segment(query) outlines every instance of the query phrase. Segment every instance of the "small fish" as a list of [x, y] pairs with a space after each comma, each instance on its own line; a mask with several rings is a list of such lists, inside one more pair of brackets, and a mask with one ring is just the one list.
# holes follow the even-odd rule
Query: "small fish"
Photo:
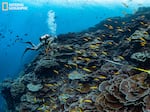
[[83, 59], [88, 62], [92, 59], [89, 58], [85, 58]]
[[87, 37], [88, 40], [89, 38], [89, 40], [93, 38], [89, 37]]
[[83, 102], [88, 103], [92, 103], [92, 100], [88, 99], [84, 100], [83, 101]]
[[128, 28], [127, 30], [130, 32], [131, 32], [131, 29]]
[[112, 42], [108, 42], [109, 46], [110, 45], [114, 44]]
[[42, 101], [45, 102], [45, 99], [43, 97]]
[[145, 23], [144, 26], [149, 26], [149, 24]]
[[77, 57], [77, 59], [82, 60], [84, 59], [81, 57]]
[[15, 43], [12, 43], [13, 46]]
[[99, 56], [96, 54], [98, 53], [93, 52], [90, 54], [95, 57]]
[[39, 111], [42, 111], [43, 109], [44, 108], [40, 107], [36, 109]]
[[91, 70], [87, 68], [82, 68], [83, 70], [87, 72], [91, 72]]
[[28, 36], [27, 32], [26, 34], [25, 32], [24, 36]]
[[87, 51], [83, 49], [82, 48], [81, 52], [84, 53]]
[[67, 66], [70, 68], [72, 68], [72, 66]]
[[97, 89], [99, 87], [95, 86], [91, 86], [90, 89]]
[[130, 20], [133, 22], [136, 20], [132, 19]]
[[83, 98], [80, 98], [79, 103], [82, 104], [84, 100]]
[[124, 60], [125, 60], [123, 56], [118, 56], [119, 59]]
[[106, 27], [108, 27], [108, 25], [106, 24], [103, 25]]
[[[53, 109], [56, 109], [57, 107], [57, 105], [52, 106]], [[48, 112], [50, 112], [49, 109]], [[54, 103], [55, 103], [55, 102], [54, 101]]]
[[83, 86], [83, 84], [81, 83], [79, 83], [79, 86]]
[[96, 43], [95, 46], [101, 46], [99, 45], [103, 42], [98, 42], [100, 43]]
[[125, 32], [121, 29], [117, 29], [117, 31], [121, 32]]
[[88, 41], [90, 41], [86, 38], [82, 39], [87, 42]]
[[144, 22], [140, 22], [141, 26], [142, 25], [146, 24]]
[[110, 34], [109, 37], [113, 37], [114, 36]]
[[84, 67], [80, 66], [78, 67], [82, 69]]
[[83, 53], [79, 50], [74, 51], [79, 54], [81, 54]]
[[90, 45], [90, 47], [89, 45], [90, 49], [95, 49], [99, 47], [96, 45]]
[[63, 65], [67, 68], [69, 67], [67, 64]]
[[108, 77], [101, 75], [98, 77], [101, 79], [106, 79]]
[[123, 25], [127, 23], [126, 22], [122, 22]]
[[14, 40], [16, 41], [14, 42], [17, 42], [21, 40], [22, 40], [22, 38], [18, 38]]
[[77, 61], [77, 57], [73, 57], [73, 61]]
[[107, 19], [107, 21], [113, 21], [111, 19]]
[[139, 39], [142, 40], [141, 45], [141, 46], [145, 46], [147, 43], [147, 41], [142, 37]]
[[113, 74], [115, 75], [119, 75], [121, 73], [118, 71]]
[[75, 63], [70, 64], [73, 65], [77, 68], [79, 66]]
[[67, 46], [67, 49], [72, 50], [74, 49], [70, 46]]
[[115, 28], [120, 29], [122, 28], [118, 26], [118, 27]]
[[59, 71], [55, 70], [53, 70], [54, 73], [59, 74]]
[[52, 85], [57, 86], [59, 85], [56, 83]]
[[8, 47], [10, 47], [9, 43], [7, 46]]
[[106, 37], [106, 35], [104, 34], [102, 34], [102, 37]]
[[113, 22], [117, 24], [118, 22], [119, 21], [115, 21]]
[[127, 9], [129, 6], [127, 4], [122, 2], [122, 3]]
[[94, 78], [94, 81], [99, 81], [99, 78]]
[[147, 41], [142, 37], [141, 36], [140, 40], [145, 41]]
[[34, 102], [35, 104], [37, 102], [37, 98], [35, 96], [33, 100]]
[[102, 39], [100, 37], [96, 37], [98, 38], [96, 39], [101, 41]]
[[105, 55], [108, 55], [108, 53], [104, 51], [100, 52]]
[[149, 35], [149, 33], [145, 31], [143, 34], [148, 35]]
[[145, 15], [143, 15], [139, 17], [144, 18], [145, 18]]
[[98, 66], [91, 66], [91, 68], [96, 68]]
[[43, 84], [48, 87], [53, 87], [55, 85], [51, 84]]
[[127, 14], [127, 12], [126, 11], [122, 11], [122, 14], [126, 16]]
[[146, 42], [142, 42], [139, 44], [143, 47], [148, 43]]
[[114, 29], [112, 25], [109, 25], [108, 27], [110, 30]]
[[19, 37], [19, 35], [16, 35], [16, 37]]
[[140, 3], [137, 5], [141, 6], [144, 4]]

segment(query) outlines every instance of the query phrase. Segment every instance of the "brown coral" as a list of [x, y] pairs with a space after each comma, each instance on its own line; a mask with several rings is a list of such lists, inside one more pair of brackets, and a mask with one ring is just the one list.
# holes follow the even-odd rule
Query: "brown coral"
[[148, 110], [150, 106], [149, 102], [150, 96], [150, 90], [149, 88], [150, 84], [149, 84], [145, 82], [144, 81], [149, 78], [147, 74], [145, 73], [140, 73], [142, 74], [137, 74], [133, 76], [127, 77], [123, 75], [121, 76], [116, 76], [112, 79], [108, 81], [104, 81], [104, 82], [100, 84], [99, 89], [102, 92], [97, 96], [95, 104], [96, 108], [97, 106], [98, 111], [102, 112], [106, 111], [113, 112], [134, 112], [142, 112], [142, 108], [144, 110]]

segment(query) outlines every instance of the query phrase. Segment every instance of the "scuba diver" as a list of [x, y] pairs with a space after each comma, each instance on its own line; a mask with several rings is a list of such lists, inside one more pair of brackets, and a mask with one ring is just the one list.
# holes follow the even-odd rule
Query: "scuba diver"
[[23, 43], [29, 44], [33, 47], [27, 47], [23, 53], [23, 57], [25, 53], [30, 50], [35, 50], [36, 51], [40, 49], [42, 47], [46, 45], [49, 47], [49, 45], [53, 42], [54, 38], [55, 37], [53, 37], [48, 34], [46, 34], [40, 37], [40, 43], [37, 45], [36, 45], [29, 41]]

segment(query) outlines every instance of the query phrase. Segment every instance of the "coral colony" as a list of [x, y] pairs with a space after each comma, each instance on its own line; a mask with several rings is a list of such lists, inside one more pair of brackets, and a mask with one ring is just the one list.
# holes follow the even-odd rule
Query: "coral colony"
[[[51, 43], [40, 48], [39, 55], [22, 71], [17, 79], [11, 80], [6, 80], [1, 83], [1, 93], [5, 99], [7, 104], [8, 110], [12, 112], [150, 112], [150, 63], [150, 8], [140, 8], [134, 15], [127, 15], [124, 17], [120, 17], [108, 18], [95, 26], [88, 29], [82, 32], [76, 33], [71, 33], [60, 35]], [[51, 28], [56, 26], [56, 24], [49, 23], [51, 31], [55, 34], [55, 30]], [[48, 15], [53, 21], [54, 12], [50, 11]], [[46, 52], [45, 48], [50, 48]]]

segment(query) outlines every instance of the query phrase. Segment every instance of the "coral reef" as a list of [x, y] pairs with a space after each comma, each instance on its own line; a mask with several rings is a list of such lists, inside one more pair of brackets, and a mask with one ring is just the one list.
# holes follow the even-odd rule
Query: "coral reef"
[[102, 82], [99, 86], [99, 89], [101, 93], [97, 96], [95, 104], [99, 112], [106, 112], [110, 111], [121, 112], [143, 112], [141, 111], [148, 112], [149, 110], [147, 103], [149, 102], [146, 102], [145, 104], [145, 98], [146, 98], [150, 97], [150, 84], [145, 80], [150, 80], [150, 77], [148, 77], [148, 74], [144, 73], [139, 73], [141, 74], [136, 74], [132, 76], [128, 77], [129, 76], [123, 75], [116, 76], [108, 81], [106, 81]]
[[150, 60], [150, 52], [146, 51], [141, 51], [143, 52], [138, 52], [134, 53], [131, 55], [131, 59], [134, 59], [138, 61], [144, 62], [148, 60], [149, 58]]
[[40, 84], [35, 84], [29, 83], [31, 84], [27, 84], [27, 87], [29, 91], [33, 92], [37, 92], [44, 87]]
[[[146, 8], [140, 8], [135, 14], [122, 17], [107, 18], [107, 19], [92, 27], [87, 30], [77, 33], [71, 33], [58, 35], [50, 46], [47, 46], [46, 46], [39, 51], [39, 55], [30, 63], [27, 66], [18, 78], [13, 80], [4, 80], [0, 86], [1, 95], [5, 98], [8, 108], [8, 112], [150, 112], [150, 77], [148, 73], [144, 72], [145, 71], [150, 69], [149, 62], [150, 64], [150, 23], [150, 7]], [[45, 50], [45, 48], [49, 47], [49, 50]], [[133, 69], [137, 67], [139, 69]], [[140, 72], [141, 68], [143, 72]]]

